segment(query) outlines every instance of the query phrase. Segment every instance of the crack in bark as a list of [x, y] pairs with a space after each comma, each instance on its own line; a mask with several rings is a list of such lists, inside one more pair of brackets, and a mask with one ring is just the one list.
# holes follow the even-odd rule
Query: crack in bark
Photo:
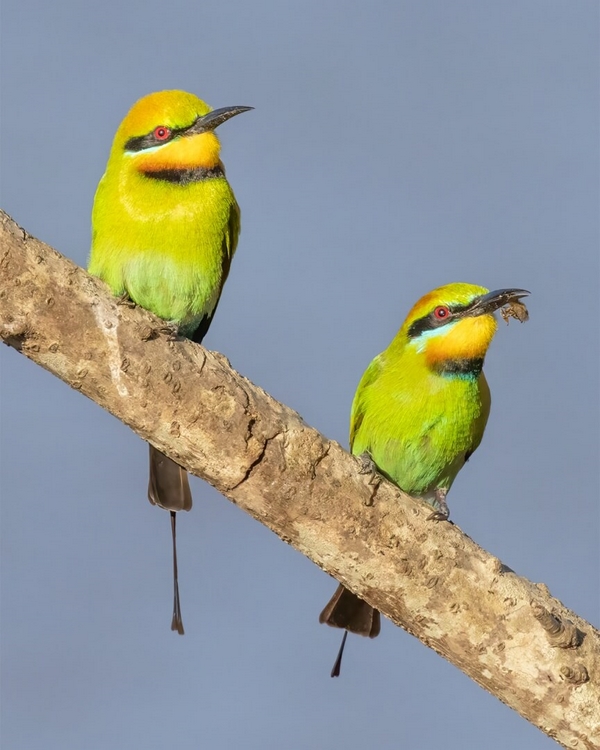
[[313, 480], [316, 478], [317, 472], [318, 467], [322, 462], [329, 454], [331, 449], [331, 443], [329, 440], [325, 445], [323, 452], [315, 459], [311, 467], [311, 477]]
[[[286, 430], [278, 430], [272, 435], [264, 437], [258, 456], [250, 463], [245, 472], [243, 477], [235, 484], [227, 488], [229, 492], [233, 492], [248, 480], [255, 469], [263, 460], [270, 442], [271, 442], [286, 432]], [[252, 431], [252, 428], [257, 421], [255, 417], [252, 417], [248, 424], [247, 430], [246, 445], [252, 437], [255, 437]]]

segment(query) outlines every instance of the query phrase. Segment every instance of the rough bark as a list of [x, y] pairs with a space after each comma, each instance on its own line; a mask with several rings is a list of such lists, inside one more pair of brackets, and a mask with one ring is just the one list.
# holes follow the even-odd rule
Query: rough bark
[[46, 245], [28, 235], [0, 211], [0, 336], [5, 342], [114, 414], [143, 438], [205, 480], [395, 622], [457, 666], [471, 678], [567, 748], [600, 748], [600, 633], [550, 595], [546, 587], [521, 578], [465, 535], [456, 525], [426, 521], [430, 508], [408, 497], [385, 480], [375, 487], [359, 469], [359, 461], [304, 423], [299, 415], [235, 372], [224, 357], [185, 340], [171, 340], [158, 320], [143, 310], [118, 303], [103, 284]]

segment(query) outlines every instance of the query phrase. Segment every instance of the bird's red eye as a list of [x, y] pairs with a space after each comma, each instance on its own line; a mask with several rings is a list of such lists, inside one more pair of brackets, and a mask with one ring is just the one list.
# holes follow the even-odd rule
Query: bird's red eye
[[434, 311], [434, 315], [437, 320], [442, 320], [446, 319], [450, 315], [450, 311], [448, 307], [444, 306], [437, 306]]
[[171, 134], [171, 130], [164, 126], [157, 126], [154, 131], [154, 136], [156, 140], [163, 141], [167, 140]]

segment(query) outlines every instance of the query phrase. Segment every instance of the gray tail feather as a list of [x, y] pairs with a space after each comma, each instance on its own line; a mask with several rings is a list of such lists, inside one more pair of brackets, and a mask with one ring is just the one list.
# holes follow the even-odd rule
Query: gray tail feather
[[319, 621], [333, 627], [341, 628], [353, 633], [373, 638], [380, 633], [380, 613], [341, 584], [339, 584], [337, 590], [320, 615]]
[[192, 499], [187, 472], [175, 462], [150, 445], [149, 450], [149, 475], [148, 498], [150, 502], [166, 510], [173, 511], [190, 510], [192, 506]]
[[348, 632], [354, 633], [372, 638], [376, 637], [380, 631], [380, 613], [340, 583], [334, 594], [320, 615], [319, 622], [335, 627], [344, 629], [344, 634], [330, 677], [336, 677], [340, 675], [341, 664]]
[[176, 547], [176, 512], [182, 510], [189, 511], [192, 506], [192, 499], [187, 472], [175, 462], [150, 445], [150, 459], [148, 497], [151, 503], [170, 511], [171, 521], [173, 560], [173, 586], [174, 590], [173, 611], [171, 629], [183, 635], [184, 631], [181, 613], [178, 579], [177, 552]]

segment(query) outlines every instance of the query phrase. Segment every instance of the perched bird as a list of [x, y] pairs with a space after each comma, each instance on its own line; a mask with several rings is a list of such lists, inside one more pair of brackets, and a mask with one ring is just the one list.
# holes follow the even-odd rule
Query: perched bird
[[[414, 305], [401, 328], [387, 349], [373, 360], [363, 375], [356, 392], [351, 409], [350, 446], [353, 454], [361, 457], [365, 466], [377, 471], [411, 496], [422, 498], [433, 506], [432, 519], [445, 521], [449, 515], [446, 497], [457, 474], [481, 442], [490, 411], [490, 391], [482, 370], [486, 353], [498, 326], [493, 312], [508, 305], [502, 316], [526, 319], [526, 307], [518, 300], [530, 293], [520, 289], [503, 289], [490, 292], [485, 288], [464, 283], [452, 283], [429, 292]], [[340, 585], [320, 616], [320, 622], [346, 630], [331, 676], [339, 676], [342, 655], [348, 631], [373, 638], [380, 632], [380, 613], [343, 586]]]
[[[180, 334], [200, 343], [210, 326], [234, 255], [240, 230], [240, 212], [220, 159], [220, 143], [214, 129], [230, 118], [253, 108], [236, 106], [213, 110], [195, 95], [181, 91], [171, 90], [149, 94], [135, 103], [117, 130], [106, 169], [97, 189], [92, 214], [92, 244], [88, 271], [107, 283], [114, 295], [129, 299], [163, 319], [176, 328]], [[148, 497], [151, 503], [170, 511], [173, 549], [174, 602], [171, 629], [184, 634], [179, 597], [176, 545], [176, 511], [191, 509], [192, 500], [186, 471], [151, 445]]]

